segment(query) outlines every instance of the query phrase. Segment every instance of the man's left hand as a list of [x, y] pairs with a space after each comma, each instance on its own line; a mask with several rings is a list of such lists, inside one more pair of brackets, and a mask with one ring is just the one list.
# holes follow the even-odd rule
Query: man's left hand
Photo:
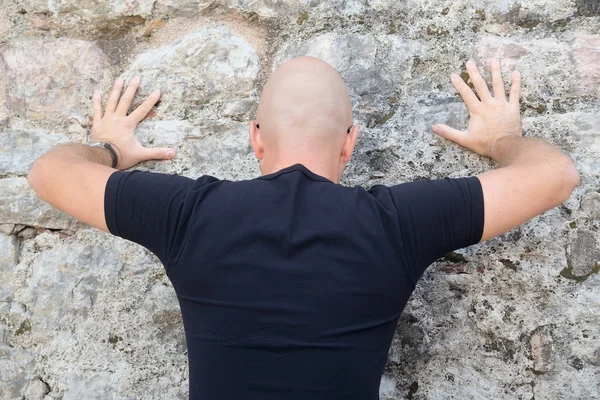
[[140, 77], [136, 76], [131, 81], [125, 92], [121, 95], [125, 83], [120, 77], [115, 83], [111, 94], [106, 104], [104, 114], [102, 113], [101, 95], [100, 91], [95, 92], [93, 98], [93, 120], [91, 140], [97, 140], [109, 142], [113, 145], [118, 156], [118, 169], [127, 169], [143, 161], [154, 159], [162, 160], [171, 159], [175, 156], [175, 150], [168, 148], [144, 148], [134, 134], [135, 128], [147, 115], [160, 98], [160, 91], [155, 91], [138, 107], [127, 116], [127, 113], [140, 84]]

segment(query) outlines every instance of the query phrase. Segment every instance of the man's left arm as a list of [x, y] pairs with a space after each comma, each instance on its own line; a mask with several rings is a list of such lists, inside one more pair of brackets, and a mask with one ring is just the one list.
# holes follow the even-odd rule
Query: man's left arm
[[140, 78], [135, 76], [121, 97], [124, 83], [122, 79], [116, 80], [103, 114], [100, 91], [93, 95], [93, 123], [91, 140], [109, 142], [116, 153], [118, 164], [112, 169], [113, 158], [107, 149], [100, 147], [92, 147], [86, 144], [71, 143], [60, 145], [35, 161], [28, 175], [28, 181], [41, 199], [81, 221], [109, 233], [105, 216], [105, 192], [109, 177], [119, 169], [127, 169], [143, 161], [153, 159], [172, 159], [175, 154], [174, 150], [166, 148], [144, 148], [134, 134], [136, 126], [148, 113], [160, 98], [160, 92], [156, 91], [136, 109], [128, 115], [127, 114], [140, 83]]

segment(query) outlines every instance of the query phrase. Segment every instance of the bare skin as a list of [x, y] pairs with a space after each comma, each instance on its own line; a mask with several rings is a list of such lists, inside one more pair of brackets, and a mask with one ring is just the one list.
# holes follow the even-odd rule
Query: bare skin
[[256, 156], [260, 161], [262, 175], [268, 174], [297, 163], [311, 166], [312, 171], [335, 182], [339, 182], [353, 150], [359, 127], [353, 125], [351, 102], [347, 87], [337, 72], [328, 64], [316, 58], [310, 57], [299, 57], [284, 64], [271, 76], [262, 93], [257, 112], [257, 118], [260, 129], [256, 129], [256, 123], [252, 122], [250, 126], [250, 136]]
[[[498, 60], [491, 60], [490, 67], [493, 84], [493, 96], [472, 60], [466, 64], [477, 95], [455, 74], [450, 78], [469, 109], [470, 121], [467, 131], [459, 131], [445, 125], [433, 126], [435, 133], [483, 156], [491, 157], [500, 164], [499, 168], [479, 175], [484, 194], [485, 220], [482, 241], [501, 234], [564, 202], [579, 183], [579, 175], [571, 159], [554, 146], [540, 139], [522, 137], [519, 108], [520, 74], [513, 73], [509, 99], [506, 99]], [[338, 183], [354, 147], [359, 128], [355, 124], [348, 134], [347, 130], [352, 124], [352, 112], [347, 88], [337, 73], [324, 62], [308, 57], [302, 57], [290, 61], [279, 68], [266, 85], [258, 108], [258, 121], [250, 121], [250, 137], [256, 156], [261, 161], [261, 173], [267, 174], [300, 162], [311, 171]], [[86, 223], [108, 232], [104, 215], [104, 192], [108, 178], [116, 170], [109, 167], [111, 160], [107, 150], [74, 143], [58, 146], [35, 162], [28, 176], [29, 183], [44, 201]], [[103, 113], [100, 93], [94, 95], [94, 121], [91, 139], [109, 141], [119, 149], [119, 169], [127, 169], [147, 159], [171, 159], [175, 153], [170, 149], [151, 149], [142, 147], [134, 134], [135, 128], [159, 99], [160, 94], [156, 92], [128, 116], [127, 111], [140, 82], [135, 78], [121, 97], [123, 82], [117, 80]]]

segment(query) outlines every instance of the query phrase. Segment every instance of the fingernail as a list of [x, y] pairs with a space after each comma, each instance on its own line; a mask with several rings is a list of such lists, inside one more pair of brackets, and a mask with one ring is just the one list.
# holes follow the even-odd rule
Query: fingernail
[[436, 125], [432, 127], [433, 132], [438, 133], [440, 133], [441, 129], [438, 125]]
[[175, 151], [176, 150], [170, 149], [165, 152], [166, 157], [171, 158], [175, 156]]
[[520, 77], [520, 72], [518, 71], [513, 71], [512, 74], [512, 78], [515, 78], [516, 79]]
[[123, 83], [125, 81], [120, 77], [116, 80], [116, 84], [119, 85]]
[[131, 80], [136, 81], [140, 81], [141, 79], [141, 77], [140, 76], [136, 76]]
[[161, 93], [160, 90], [155, 90], [152, 94], [152, 96], [156, 96], [154, 97], [160, 96]]

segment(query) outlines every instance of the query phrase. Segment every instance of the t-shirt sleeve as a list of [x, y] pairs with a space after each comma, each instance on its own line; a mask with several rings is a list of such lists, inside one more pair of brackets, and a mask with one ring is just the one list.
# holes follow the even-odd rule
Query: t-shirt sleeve
[[110, 175], [106, 186], [104, 202], [106, 223], [110, 232], [115, 235], [142, 245], [157, 255], [161, 262], [166, 266], [170, 257], [170, 251], [183, 218], [182, 214], [186, 196], [196, 181], [182, 176], [134, 170], [129, 172], [117, 171]]
[[439, 258], [451, 251], [477, 243], [481, 240], [484, 224], [484, 202], [481, 184], [476, 176], [466, 178], [448, 178], [437, 180], [425, 180], [412, 182], [389, 187], [390, 193], [397, 210], [403, 248], [414, 284], [429, 265]]

